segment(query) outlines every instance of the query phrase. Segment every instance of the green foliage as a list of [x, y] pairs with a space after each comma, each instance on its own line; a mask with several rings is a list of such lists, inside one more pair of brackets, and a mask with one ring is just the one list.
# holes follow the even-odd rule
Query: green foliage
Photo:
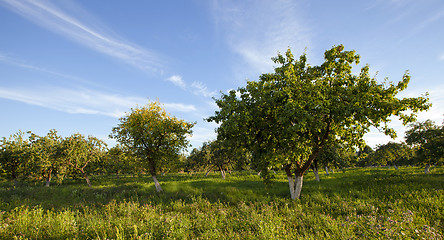
[[136, 177], [122, 176], [118, 179], [114, 177], [98, 177], [94, 186], [90, 189], [78, 180], [65, 179], [66, 184], [46, 188], [32, 183], [14, 188], [7, 182], [0, 182], [0, 239], [214, 239], [442, 239], [444, 234], [444, 181], [444, 169], [439, 166], [433, 174], [424, 175], [419, 168], [405, 167], [396, 170], [384, 168], [371, 168], [351, 169], [345, 173], [340, 173], [328, 176], [320, 183], [316, 182], [311, 174], [306, 174], [306, 184], [304, 189], [308, 194], [296, 201], [287, 199], [287, 183], [280, 180], [273, 181], [273, 187], [267, 188], [256, 174], [250, 172], [234, 173], [223, 181], [218, 174], [203, 175], [173, 174], [164, 177], [166, 184], [164, 194], [158, 195], [152, 191], [154, 186], [146, 181], [147, 176]]
[[8, 179], [12, 179], [15, 181], [20, 177], [24, 176], [29, 173], [30, 167], [29, 169], [30, 145], [29, 140], [25, 138], [25, 133], [21, 131], [17, 133], [12, 135], [7, 139], [3, 136], [0, 147], [0, 165], [2, 170], [4, 170]]
[[443, 163], [444, 161], [444, 125], [440, 126], [435, 125], [434, 121], [428, 120], [424, 122], [418, 122], [411, 124], [409, 130], [406, 131], [406, 142], [410, 145], [414, 146], [416, 150], [416, 155], [419, 163], [423, 165], [429, 165]]
[[212, 170], [220, 171], [224, 179], [225, 177], [225, 171], [239, 170], [243, 170], [246, 166], [248, 159], [248, 153], [242, 148], [227, 144], [228, 142], [224, 141], [216, 140], [214, 141], [206, 142], [198, 149], [194, 148], [190, 154], [187, 159], [187, 168], [190, 170], [199, 171], [204, 171], [204, 170], [208, 172]]
[[132, 109], [132, 112], [121, 118], [118, 126], [113, 128], [112, 133], [110, 137], [114, 138], [120, 143], [134, 153], [140, 160], [139, 164], [150, 172], [155, 177], [160, 168], [165, 168], [173, 162], [178, 161], [180, 151], [184, 148], [188, 146], [187, 136], [191, 135], [191, 129], [196, 123], [190, 123], [167, 114], [158, 102], [153, 102], [144, 107]]
[[47, 182], [47, 186], [49, 186], [53, 173], [58, 173], [61, 179], [66, 171], [66, 166], [63, 165], [61, 161], [62, 155], [62, 151], [61, 147], [62, 137], [58, 135], [56, 130], [52, 129], [46, 136], [42, 137], [38, 136], [32, 133], [30, 137], [31, 147], [31, 154], [30, 159], [32, 159], [32, 168], [31, 174], [36, 178], [43, 177]]
[[88, 185], [91, 186], [88, 176], [88, 172], [87, 167], [89, 163], [101, 161], [103, 159], [106, 147], [106, 143], [104, 141], [92, 136], [88, 136], [86, 139], [83, 135], [77, 133], [63, 140], [61, 144], [63, 162], [67, 168], [67, 172], [72, 176], [76, 176], [80, 174], [83, 178], [84, 177]]
[[257, 81], [249, 81], [246, 86], [222, 95], [216, 102], [220, 110], [207, 120], [221, 124], [218, 130], [218, 138], [232, 145], [242, 146], [252, 152], [252, 162], [262, 170], [262, 177], [267, 178], [268, 169], [284, 167], [289, 175], [294, 170], [296, 176], [302, 176], [316, 158], [322, 148], [329, 144], [338, 143], [347, 148], [364, 145], [363, 135], [368, 132], [371, 126], [379, 128], [386, 134], [394, 138], [397, 134], [389, 126], [390, 116], [397, 116], [406, 124], [415, 120], [416, 113], [430, 108], [427, 96], [414, 98], [397, 98], [397, 94], [406, 88], [410, 80], [410, 75], [406, 72], [398, 84], [384, 82], [380, 83], [370, 75], [368, 66], [363, 67], [358, 75], [352, 72], [353, 65], [359, 64], [360, 56], [353, 51], [344, 51], [344, 46], [340, 45], [326, 51], [324, 55], [324, 63], [318, 66], [309, 66], [305, 53], [296, 59], [289, 49], [284, 56], [280, 54], [272, 60], [278, 65], [273, 73], [262, 74]]
[[385, 165], [399, 166], [404, 165], [410, 165], [413, 163], [414, 153], [413, 149], [412, 149], [404, 143], [399, 143], [389, 142], [389, 143], [381, 145], [377, 147], [376, 151], [368, 155], [367, 160], [367, 164], [370, 165], [382, 166]]
[[342, 169], [354, 166], [357, 160], [356, 153], [355, 155], [356, 150], [352, 148], [346, 148], [339, 144], [334, 145], [329, 145], [323, 148], [320, 152], [315, 161], [318, 161], [319, 164], [325, 167], [334, 168], [338, 168]]

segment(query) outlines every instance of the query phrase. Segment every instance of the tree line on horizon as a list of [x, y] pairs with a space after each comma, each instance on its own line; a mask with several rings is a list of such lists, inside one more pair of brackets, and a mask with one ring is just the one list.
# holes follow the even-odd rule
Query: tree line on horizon
[[[113, 128], [110, 137], [116, 139], [119, 144], [109, 150], [103, 141], [91, 136], [77, 134], [63, 138], [53, 129], [45, 136], [38, 136], [29, 132], [28, 139], [22, 131], [2, 140], [0, 156], [1, 168], [9, 179], [16, 179], [23, 176], [46, 180], [48, 187], [54, 172], [60, 181], [66, 176], [82, 176], [90, 187], [89, 174], [128, 172], [129, 173], [146, 172], [152, 176], [157, 192], [163, 192], [157, 179], [158, 173], [172, 171], [220, 171], [223, 179], [227, 172], [234, 170], [256, 170], [266, 181], [273, 177], [273, 171], [284, 170], [288, 178], [291, 199], [300, 198], [304, 174], [311, 168], [318, 177], [319, 166], [328, 169], [375, 165], [392, 165], [396, 167], [401, 165], [424, 164], [427, 174], [431, 165], [443, 163], [444, 127], [436, 125], [432, 121], [416, 122], [416, 113], [430, 109], [428, 95], [410, 98], [397, 98], [398, 93], [405, 90], [410, 80], [410, 76], [407, 71], [398, 83], [384, 81], [380, 83], [369, 75], [369, 65], [363, 66], [358, 74], [352, 73], [353, 65], [359, 64], [360, 56], [353, 51], [345, 51], [344, 46], [340, 45], [327, 50], [324, 55], [324, 63], [318, 66], [309, 66], [305, 53], [296, 59], [289, 49], [284, 55], [279, 54], [273, 60], [277, 66], [274, 73], [261, 74], [258, 81], [248, 81], [246, 85], [214, 99], [220, 110], [205, 120], [218, 123], [216, 140], [204, 143], [200, 148], [193, 149], [189, 156], [183, 156], [183, 150], [190, 146], [186, 137], [192, 134], [193, 122], [187, 122], [170, 115], [156, 102], [134, 109], [120, 120], [118, 126]], [[390, 119], [396, 115], [404, 125], [410, 124], [405, 143], [388, 143], [380, 146], [374, 151], [366, 145], [363, 136], [372, 127], [376, 127], [394, 139], [397, 133], [389, 125]]]

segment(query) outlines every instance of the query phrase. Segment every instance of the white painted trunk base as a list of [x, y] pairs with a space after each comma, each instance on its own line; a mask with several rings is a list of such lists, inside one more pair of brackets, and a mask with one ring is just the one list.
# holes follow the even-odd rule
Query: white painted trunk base
[[159, 192], [163, 192], [162, 188], [161, 188], [160, 184], [157, 179], [156, 176], [153, 175], [152, 177], [155, 184], [156, 191]]
[[315, 176], [316, 181], [320, 182], [320, 179], [318, 169], [314, 169], [313, 171]]
[[52, 180], [48, 179], [47, 178], [45, 186], [48, 187], [50, 187], [50, 181]]
[[431, 165], [429, 164], [427, 164], [425, 168], [425, 174], [429, 174], [430, 173], [430, 169]]
[[292, 176], [288, 176], [287, 175], [289, 184], [291, 199], [295, 200], [300, 198], [303, 182], [303, 176], [296, 176], [296, 181]]
[[299, 199], [300, 198], [303, 182], [303, 176], [296, 176], [295, 187], [295, 191], [294, 196], [295, 194], [295, 199]]
[[286, 176], [288, 177], [289, 187], [290, 191], [291, 199], [295, 199], [295, 184], [294, 180], [292, 176]]

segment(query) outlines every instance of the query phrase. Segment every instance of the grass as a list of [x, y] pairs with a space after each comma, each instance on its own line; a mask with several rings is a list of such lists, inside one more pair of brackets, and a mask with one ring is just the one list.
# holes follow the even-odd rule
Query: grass
[[165, 192], [157, 195], [150, 176], [93, 177], [92, 181], [93, 187], [89, 189], [84, 181], [70, 179], [59, 185], [44, 188], [43, 183], [23, 182], [15, 189], [11, 182], [4, 181], [0, 183], [0, 239], [327, 239], [443, 239], [444, 225], [444, 167], [436, 168], [428, 175], [424, 175], [422, 168], [406, 167], [399, 170], [383, 168], [360, 168], [321, 177], [321, 182], [316, 182], [312, 172], [305, 176], [301, 200], [289, 200], [288, 182], [281, 172], [271, 185], [265, 185], [257, 175], [245, 172], [228, 175], [225, 181], [217, 174], [204, 175], [170, 174], [158, 178]]

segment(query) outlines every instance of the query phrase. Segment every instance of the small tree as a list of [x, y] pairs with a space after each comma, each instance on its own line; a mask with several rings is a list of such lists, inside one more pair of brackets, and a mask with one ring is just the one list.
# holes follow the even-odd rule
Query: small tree
[[46, 181], [45, 186], [49, 187], [52, 177], [53, 173], [57, 171], [60, 175], [64, 172], [61, 168], [63, 167], [61, 163], [61, 152], [60, 150], [62, 138], [58, 135], [56, 130], [52, 129], [46, 136], [42, 137], [32, 134], [30, 136], [32, 161], [33, 169], [32, 174], [36, 175], [36, 177], [43, 177]]
[[16, 185], [19, 177], [26, 175], [29, 171], [28, 164], [29, 166], [30, 146], [29, 141], [24, 137], [25, 133], [21, 131], [10, 136], [9, 139], [3, 138], [0, 145], [0, 164], [1, 168], [5, 171], [8, 179], [14, 180], [14, 185]]
[[162, 193], [162, 189], [156, 177], [159, 170], [162, 166], [166, 165], [178, 160], [180, 151], [188, 146], [189, 143], [186, 137], [192, 134], [191, 128], [196, 124], [181, 120], [166, 113], [166, 111], [161, 107], [159, 102], [154, 102], [143, 107], [134, 109], [128, 114], [120, 119], [120, 124], [112, 130], [110, 137], [115, 138], [118, 142], [132, 150], [141, 160], [140, 164], [147, 169], [152, 176], [157, 191]]
[[91, 183], [88, 174], [87, 167], [91, 162], [95, 162], [100, 161], [103, 157], [105, 152], [106, 146], [105, 142], [92, 136], [88, 136], [88, 139], [78, 133], [64, 139], [61, 144], [62, 153], [63, 157], [63, 161], [71, 175], [75, 175], [80, 173], [85, 179], [89, 187], [91, 187]]
[[411, 124], [409, 130], [406, 131], [406, 140], [407, 144], [414, 146], [416, 150], [416, 158], [418, 159], [419, 163], [425, 165], [425, 174], [429, 174], [431, 165], [436, 164], [443, 162], [444, 156], [444, 125], [440, 126], [435, 125], [434, 121], [428, 120], [424, 122], [418, 122]]
[[379, 127], [385, 134], [395, 137], [396, 133], [389, 125], [391, 115], [397, 116], [406, 124], [415, 120], [415, 113], [429, 108], [428, 97], [408, 98], [399, 99], [395, 96], [407, 87], [410, 77], [406, 72], [401, 81], [396, 84], [384, 82], [380, 83], [370, 76], [368, 65], [363, 67], [359, 74], [353, 74], [352, 65], [359, 63], [360, 56], [353, 51], [344, 51], [344, 46], [340, 45], [324, 52], [325, 61], [319, 66], [309, 66], [305, 54], [296, 60], [289, 49], [284, 56], [280, 54], [272, 60], [278, 65], [273, 73], [262, 74], [258, 81], [248, 81], [246, 87], [233, 90], [215, 101], [220, 110], [208, 120], [221, 124], [217, 131], [221, 138], [236, 141], [251, 151], [255, 164], [263, 169], [261, 176], [266, 178], [268, 169], [283, 167], [288, 177], [291, 199], [300, 198], [304, 174], [324, 147], [335, 142], [349, 148], [364, 144], [363, 135], [368, 132], [371, 126]]

